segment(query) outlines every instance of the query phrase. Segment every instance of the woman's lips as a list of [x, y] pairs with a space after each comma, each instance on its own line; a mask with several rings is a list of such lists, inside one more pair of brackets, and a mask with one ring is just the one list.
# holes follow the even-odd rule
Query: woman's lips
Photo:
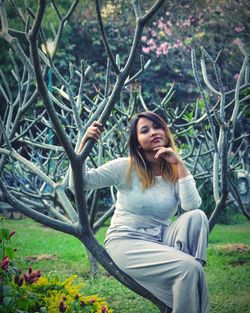
[[153, 142], [155, 142], [158, 141], [163, 139], [160, 137], [156, 137], [150, 141]]

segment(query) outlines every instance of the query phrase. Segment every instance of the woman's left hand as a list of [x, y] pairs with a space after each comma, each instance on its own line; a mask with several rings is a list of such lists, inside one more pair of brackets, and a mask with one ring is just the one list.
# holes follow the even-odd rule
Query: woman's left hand
[[155, 155], [154, 154], [154, 158], [158, 159], [160, 157], [164, 159], [171, 164], [177, 165], [179, 162], [183, 162], [182, 161], [177, 153], [170, 147], [159, 147], [152, 149], [155, 151], [157, 151]]

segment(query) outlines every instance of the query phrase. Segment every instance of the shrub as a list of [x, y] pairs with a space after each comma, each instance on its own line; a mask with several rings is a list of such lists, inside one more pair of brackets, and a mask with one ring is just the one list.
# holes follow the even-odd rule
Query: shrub
[[79, 282], [77, 276], [73, 275], [65, 280], [61, 280], [58, 276], [41, 276], [40, 270], [34, 271], [30, 267], [26, 273], [22, 273], [15, 265], [15, 250], [11, 246], [11, 239], [15, 232], [4, 227], [3, 219], [1, 219], [0, 238], [0, 251], [2, 258], [0, 262], [0, 311], [4, 313], [20, 312], [53, 313], [57, 312], [76, 313], [112, 313], [105, 300], [97, 295], [83, 295], [83, 283]]

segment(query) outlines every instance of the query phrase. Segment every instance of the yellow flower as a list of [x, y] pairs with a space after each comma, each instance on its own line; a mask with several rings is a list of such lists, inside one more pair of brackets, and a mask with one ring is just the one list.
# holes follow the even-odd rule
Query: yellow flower
[[33, 285], [36, 287], [45, 286], [51, 284], [51, 282], [49, 282], [48, 277], [41, 276]]
[[162, 30], [161, 31], [160, 30], [158, 34], [160, 38], [165, 38], [166, 36], [165, 32]]
[[110, 3], [107, 4], [107, 5], [103, 7], [101, 13], [103, 18], [106, 19], [110, 17], [113, 17], [114, 16], [116, 12], [116, 8], [115, 5], [114, 5]]
[[72, 275], [64, 281], [60, 281], [57, 277], [47, 278], [49, 277], [40, 277], [34, 284], [24, 287], [31, 291], [36, 293], [39, 298], [38, 302], [40, 306], [46, 307], [47, 311], [51, 313], [59, 312], [59, 304], [63, 301], [67, 308], [65, 312], [68, 313], [72, 313], [75, 311], [74, 307], [76, 299], [78, 299], [79, 303], [82, 302], [91, 307], [91, 313], [102, 313], [102, 308], [105, 307], [108, 313], [112, 313], [112, 310], [108, 308], [108, 306], [104, 299], [99, 297], [97, 294], [84, 296], [81, 292], [84, 285], [83, 283], [77, 281], [78, 278], [77, 275]]
[[195, 33], [194, 38], [200, 39], [204, 37], [205, 33], [206, 32], [200, 32], [196, 34]]

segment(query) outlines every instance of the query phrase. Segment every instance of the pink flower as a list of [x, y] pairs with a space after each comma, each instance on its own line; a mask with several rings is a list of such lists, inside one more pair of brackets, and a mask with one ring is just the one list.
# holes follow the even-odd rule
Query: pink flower
[[180, 24], [181, 29], [182, 28], [190, 27], [191, 24], [189, 19], [185, 20]]
[[181, 40], [179, 39], [177, 39], [173, 46], [174, 48], [178, 49], [178, 48], [183, 46], [183, 44]]
[[171, 46], [166, 42], [163, 43], [158, 47], [156, 51], [156, 55], [159, 56], [163, 54], [163, 55], [167, 55]]
[[59, 311], [61, 312], [65, 312], [67, 308], [67, 306], [62, 300], [59, 305]]
[[101, 310], [102, 308], [101, 313], [107, 313], [108, 312], [106, 308], [103, 306], [102, 306]]
[[217, 6], [215, 10], [220, 13], [224, 13], [222, 8], [219, 6]]
[[24, 279], [25, 278], [21, 277], [18, 282], [18, 285], [19, 287], [23, 285]]
[[147, 37], [146, 36], [142, 36], [141, 39], [143, 42], [147, 41]]
[[165, 31], [167, 35], [167, 36], [171, 37], [172, 35], [172, 31], [169, 29], [165, 29]]
[[7, 270], [10, 263], [10, 258], [7, 256], [5, 256], [1, 262], [0, 265], [3, 270]]
[[81, 307], [85, 306], [85, 302], [83, 301], [84, 300], [80, 301], [80, 307]]
[[143, 46], [142, 51], [147, 54], [150, 53], [151, 49], [148, 47], [144, 47]]
[[173, 27], [172, 23], [170, 22], [172, 21], [167, 21], [167, 25], [170, 27]]
[[234, 79], [237, 80], [238, 80], [239, 76], [239, 73], [237, 73], [234, 75]]
[[14, 281], [19, 287], [23, 285], [24, 279], [24, 278], [17, 275], [16, 275], [14, 279]]
[[161, 30], [169, 36], [172, 36], [172, 23], [169, 21], [168, 21], [165, 23], [164, 23], [162, 18], [158, 21], [158, 25], [157, 25], [160, 30]]
[[149, 45], [156, 45], [154, 40], [153, 39], [149, 39], [147, 43]]
[[244, 25], [243, 27], [235, 27], [234, 30], [239, 33], [245, 30], [245, 29]]
[[26, 283], [31, 284], [37, 281], [40, 276], [41, 278], [41, 275], [40, 270], [36, 271], [32, 271], [32, 270], [31, 266], [28, 271], [28, 274], [24, 274], [24, 279]]
[[237, 45], [239, 44], [239, 40], [238, 39], [234, 39], [232, 42], [232, 44]]
[[9, 240], [12, 236], [15, 236], [13, 235], [17, 232], [14, 230], [12, 230], [9, 235], [9, 239], [8, 237]]
[[168, 43], [162, 43], [161, 46], [163, 54], [166, 55], [167, 54], [169, 50], [169, 46]]

